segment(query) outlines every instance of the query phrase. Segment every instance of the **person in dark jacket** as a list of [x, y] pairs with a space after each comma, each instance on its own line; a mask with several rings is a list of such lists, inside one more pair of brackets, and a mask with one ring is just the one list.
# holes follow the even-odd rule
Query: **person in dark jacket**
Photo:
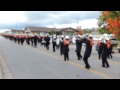
[[109, 65], [109, 62], [108, 64], [107, 58], [109, 53], [108, 52], [108, 46], [106, 42], [106, 40], [104, 40], [104, 44], [102, 46], [103, 50], [102, 48], [102, 55], [101, 53], [102, 61], [102, 67], [105, 67], [105, 64], [108, 69]]
[[67, 58], [68, 62], [69, 60], [69, 44], [70, 44], [69, 40], [69, 36], [66, 36], [64, 41], [63, 44], [64, 42], [63, 48], [64, 60], [65, 62]]
[[63, 52], [63, 46], [64, 36], [62, 34], [60, 41], [60, 53], [62, 56]]
[[82, 43], [82, 36], [80, 35], [78, 35], [78, 37], [76, 41], [76, 53], [79, 61], [82, 57], [81, 53]]
[[83, 60], [85, 64], [85, 68], [89, 69], [90, 67], [89, 63], [88, 62], [88, 58], [90, 57], [92, 50], [92, 46], [94, 43], [93, 42], [92, 35], [89, 35], [89, 39], [84, 38], [83, 42], [86, 44], [86, 47]]

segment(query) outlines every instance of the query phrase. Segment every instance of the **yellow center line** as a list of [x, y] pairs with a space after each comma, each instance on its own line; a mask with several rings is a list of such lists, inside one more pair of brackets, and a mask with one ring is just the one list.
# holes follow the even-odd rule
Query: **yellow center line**
[[[114, 61], [112, 59], [108, 59], [111, 63], [118, 64], [120, 64], [120, 62]], [[93, 58], [98, 59], [98, 57], [94, 56], [92, 56]], [[76, 47], [72, 45], [71, 47]]]
[[[108, 59], [109, 61], [110, 62], [116, 64], [120, 64], [120, 62], [112, 61], [112, 59]], [[98, 59], [98, 57], [92, 56], [93, 58]]]
[[[91, 68], [90, 70], [89, 68], [89, 71], [96, 74], [109, 79], [114, 79], [104, 73], [101, 72]], [[69, 63], [76, 66], [81, 68], [84, 69], [85, 69], [84, 66], [81, 65], [77, 63], [70, 61], [71, 62], [67, 62]]]
[[[113, 79], [113, 78], [104, 73], [101, 72], [94, 69], [89, 69], [88, 71], [92, 72], [93, 73], [108, 79]], [[77, 63], [72, 61], [68, 61], [70, 62], [66, 62], [68, 63], [75, 66], [83, 69], [86, 70], [83, 65]], [[39, 52], [54, 58], [58, 60], [64, 61], [62, 60], [64, 59], [61, 59], [55, 56], [48, 54], [37, 49], [34, 49], [35, 50]], [[31, 48], [33, 49], [32, 47], [25, 45], [26, 47]]]

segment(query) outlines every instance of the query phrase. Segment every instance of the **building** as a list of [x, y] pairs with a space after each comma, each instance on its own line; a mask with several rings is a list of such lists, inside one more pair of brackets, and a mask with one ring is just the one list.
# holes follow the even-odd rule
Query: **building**
[[24, 30], [23, 30], [11, 29], [11, 33], [15, 34], [19, 34], [24, 33]]
[[39, 33], [49, 33], [53, 31], [58, 31], [54, 28], [50, 28], [44, 27], [38, 27], [29, 26], [25, 27], [24, 31], [26, 34], [30, 33], [34, 34], [35, 33], [41, 34]]
[[38, 33], [38, 34], [42, 33], [46, 34], [44, 33], [55, 34], [59, 34], [57, 35], [62, 34], [74, 34], [74, 33], [79, 31], [70, 27], [68, 28], [52, 28], [42, 27], [38, 27], [28, 26], [26, 27], [25, 27], [24, 31], [26, 34], [30, 33], [35, 34], [33, 33]]
[[60, 31], [60, 34], [66, 35], [70, 35], [77, 34], [79, 31], [76, 29], [69, 27], [67, 28], [62, 28], [58, 31]]

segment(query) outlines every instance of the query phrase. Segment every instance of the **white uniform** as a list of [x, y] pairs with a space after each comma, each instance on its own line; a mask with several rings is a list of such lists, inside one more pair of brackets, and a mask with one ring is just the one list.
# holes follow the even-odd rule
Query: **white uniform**
[[61, 37], [57, 36], [56, 43], [58, 46], [60, 43], [60, 38]]
[[73, 36], [72, 41], [73, 44], [77, 43], [76, 42], [76, 38], [77, 37]]

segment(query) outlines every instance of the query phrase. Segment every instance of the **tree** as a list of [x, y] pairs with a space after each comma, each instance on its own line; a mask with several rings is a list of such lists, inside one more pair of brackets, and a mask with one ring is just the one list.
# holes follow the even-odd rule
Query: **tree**
[[88, 28], [87, 29], [83, 29], [84, 33], [90, 33], [95, 30]]
[[55, 34], [55, 31], [52, 29], [50, 33], [51, 35]]
[[83, 35], [84, 34], [84, 30], [82, 30], [81, 26], [76, 28], [78, 29], [77, 30], [80, 32], [77, 34]]
[[102, 12], [101, 13], [101, 14], [98, 19], [98, 26], [103, 27], [101, 28], [105, 27], [105, 30], [108, 30], [109, 32], [114, 34], [116, 38], [120, 39], [120, 11], [104, 11]]

